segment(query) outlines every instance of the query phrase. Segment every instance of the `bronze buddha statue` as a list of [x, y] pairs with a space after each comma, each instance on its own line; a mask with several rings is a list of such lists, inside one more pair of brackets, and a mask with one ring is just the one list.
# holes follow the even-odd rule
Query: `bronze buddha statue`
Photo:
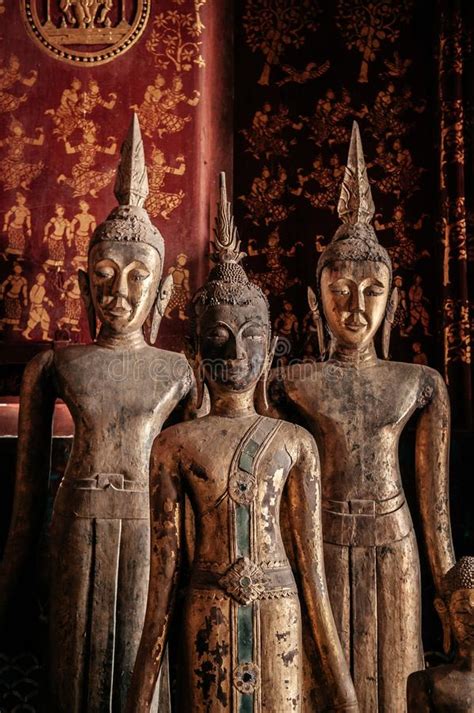
[[412, 673], [408, 680], [408, 713], [472, 713], [474, 707], [474, 557], [464, 556], [443, 577], [440, 596], [435, 599], [435, 606], [442, 621], [444, 636], [444, 650], [447, 655], [451, 652], [452, 637], [456, 647], [455, 660], [451, 663], [433, 667], [426, 670]]
[[[51, 562], [49, 667], [51, 671], [49, 711], [56, 713], [101, 713], [108, 711], [119, 713], [124, 707], [144, 619], [149, 575], [149, 457], [153, 441], [172, 410], [190, 391], [193, 375], [184, 356], [158, 349], [145, 343], [143, 329], [146, 318], [152, 313], [152, 344], [169, 296], [169, 282], [161, 283], [165, 244], [160, 233], [151, 223], [143, 205], [149, 190], [139, 125], [135, 115], [124, 145], [115, 190], [119, 205], [95, 231], [90, 241], [87, 272], [79, 271], [82, 294], [86, 304], [93, 343], [42, 352], [27, 365], [21, 389], [16, 487], [10, 531], [0, 571], [0, 592], [4, 608], [13, 591], [28, 554], [35, 544], [44, 514], [49, 474], [54, 400], [62, 398], [73, 416], [75, 432], [71, 455], [54, 504], [50, 537]], [[102, 324], [96, 338], [96, 315]], [[158, 710], [156, 697], [152, 710]]]
[[[390, 293], [392, 272], [388, 254], [378, 241], [371, 223], [374, 211], [358, 127], [354, 121], [349, 154], [337, 211], [343, 222], [319, 260], [317, 271], [317, 295], [311, 292], [311, 304], [322, 350], [326, 352], [325, 337], [329, 333], [329, 355], [325, 361], [291, 365], [275, 372], [269, 381], [274, 410], [260, 412], [282, 414], [306, 426], [316, 439], [321, 460], [322, 510], [325, 567], [332, 609], [346, 658], [349, 662], [361, 711], [405, 712], [407, 676], [422, 667], [420, 572], [417, 544], [402, 485], [398, 456], [399, 437], [411, 416], [420, 408], [416, 431], [416, 483], [424, 536], [434, 582], [439, 591], [444, 573], [454, 564], [448, 501], [448, 469], [450, 426], [450, 405], [444, 381], [438, 372], [423, 365], [388, 362], [390, 328], [396, 307], [396, 289]], [[385, 360], [377, 359], [373, 338], [384, 320], [382, 340]]]
[[[318, 659], [321, 683], [331, 704], [318, 710], [358, 711], [355, 694], [335, 628], [327, 594], [322, 549], [319, 466], [317, 450], [310, 434], [297, 425], [257, 415], [253, 404], [256, 388], [263, 388], [272, 355], [270, 318], [267, 300], [260, 288], [250, 282], [240, 264], [239, 243], [222, 181], [216, 233], [215, 268], [193, 298], [197, 383], [206, 382], [210, 395], [210, 413], [204, 417], [168, 428], [154, 443], [151, 460], [152, 561], [148, 603], [143, 634], [131, 684], [128, 713], [148, 713], [170, 626], [186, 536], [184, 525], [185, 495], [190, 499], [195, 525], [186, 538], [193, 541], [194, 556], [183, 604], [179, 608], [181, 628], [177, 710], [187, 713], [247, 713], [302, 711], [303, 665], [301, 606], [305, 605]], [[284, 547], [280, 528], [280, 502], [287, 513], [290, 542]]]

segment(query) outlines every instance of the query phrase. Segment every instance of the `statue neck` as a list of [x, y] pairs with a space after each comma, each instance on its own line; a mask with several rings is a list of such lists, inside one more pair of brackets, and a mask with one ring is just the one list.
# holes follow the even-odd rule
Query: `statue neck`
[[348, 347], [339, 343], [331, 342], [329, 361], [335, 361], [355, 367], [365, 367], [377, 365], [378, 360], [373, 341], [371, 341], [368, 345], [360, 349]]
[[254, 403], [254, 387], [244, 392], [227, 391], [219, 389], [215, 384], [208, 385], [211, 403], [210, 415], [232, 418], [255, 416], [256, 414]]
[[459, 649], [456, 659], [457, 664], [465, 670], [474, 671], [474, 648], [466, 648], [464, 649]]
[[100, 329], [99, 334], [96, 340], [96, 344], [102, 347], [120, 350], [133, 350], [142, 348], [146, 346], [146, 343], [141, 328], [130, 333], [125, 334], [112, 332], [106, 325], [102, 325]]

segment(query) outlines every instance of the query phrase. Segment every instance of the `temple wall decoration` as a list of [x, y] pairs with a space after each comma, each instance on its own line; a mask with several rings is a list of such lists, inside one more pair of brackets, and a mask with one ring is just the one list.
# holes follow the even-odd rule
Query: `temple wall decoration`
[[89, 239], [95, 227], [110, 210], [118, 148], [117, 138], [128, 124], [132, 110], [138, 114], [144, 138], [150, 188], [147, 209], [166, 240], [165, 272], [175, 266], [173, 306], [167, 313], [159, 343], [180, 351], [185, 321], [183, 317], [189, 295], [207, 269], [207, 247], [217, 169], [230, 167], [232, 122], [216, 126], [211, 139], [206, 127], [211, 118], [210, 107], [224, 104], [223, 93], [230, 94], [230, 61], [225, 57], [230, 29], [220, 27], [227, 3], [217, 8], [202, 0], [167, 0], [158, 4], [143, 0], [86, 3], [57, 0], [24, 0], [18, 4], [2, 5], [2, 49], [0, 57], [0, 337], [5, 351], [3, 361], [17, 361], [18, 348], [52, 341], [83, 342], [88, 340], [86, 317], [78, 298], [77, 269], [85, 266]]
[[[377, 213], [374, 226], [391, 257], [400, 297], [393, 333], [391, 359], [439, 367], [449, 384], [452, 398], [469, 392], [470, 344], [466, 271], [471, 269], [466, 247], [472, 241], [464, 196], [451, 195], [466, 171], [464, 158], [472, 131], [472, 111], [466, 81], [466, 111], [460, 86], [463, 71], [472, 66], [472, 53], [467, 42], [468, 24], [462, 30], [461, 11], [445, 12], [441, 41], [442, 127], [438, 128], [436, 70], [431, 38], [436, 36], [437, 13], [410, 1], [399, 3], [334, 2], [302, 3], [298, 13], [290, 0], [245, 0], [238, 8], [236, 43], [236, 75], [235, 154], [246, 158], [235, 163], [236, 211], [250, 273], [269, 295], [277, 332], [289, 338], [288, 357], [315, 357], [314, 328], [307, 316], [306, 286], [314, 284], [315, 265], [336, 225], [335, 211], [352, 120], [356, 118], [361, 128]], [[443, 173], [452, 187], [440, 200], [439, 188], [444, 186]], [[464, 407], [458, 418], [468, 423], [469, 413]], [[452, 87], [458, 87], [456, 97], [451, 97]], [[441, 154], [441, 176], [437, 159]]]

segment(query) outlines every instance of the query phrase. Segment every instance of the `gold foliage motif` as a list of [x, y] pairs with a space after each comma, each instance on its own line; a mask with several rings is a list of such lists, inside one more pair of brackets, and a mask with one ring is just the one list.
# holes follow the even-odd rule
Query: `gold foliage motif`
[[157, 67], [164, 70], [170, 68], [177, 72], [190, 71], [194, 65], [201, 67], [206, 65], [201, 53], [202, 43], [199, 38], [204, 28], [199, 15], [199, 11], [204, 2], [195, 2], [195, 13], [181, 13], [177, 10], [171, 10], [160, 12], [154, 19], [152, 33], [146, 44], [147, 50], [154, 56]]
[[243, 21], [248, 44], [254, 52], [258, 50], [264, 55], [265, 61], [258, 83], [262, 85], [269, 85], [272, 66], [278, 65], [286, 47], [291, 46], [298, 48], [304, 44], [307, 30], [316, 30], [317, 26], [316, 21], [319, 14], [319, 10], [315, 0], [247, 0]]
[[369, 63], [374, 60], [384, 41], [393, 43], [398, 39], [400, 32], [400, 24], [408, 21], [411, 8], [413, 4], [412, 0], [400, 0], [396, 3], [364, 0], [338, 0], [336, 22], [342, 34], [345, 38], [349, 49], [356, 48], [362, 55], [362, 59], [358, 81], [362, 83], [368, 82], [368, 75]]

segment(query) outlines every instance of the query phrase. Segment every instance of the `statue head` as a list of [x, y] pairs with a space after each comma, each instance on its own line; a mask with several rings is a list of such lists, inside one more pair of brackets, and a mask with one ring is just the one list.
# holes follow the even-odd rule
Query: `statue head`
[[249, 280], [240, 262], [243, 255], [240, 251], [240, 243], [229, 203], [226, 196], [225, 174], [220, 173], [220, 195], [215, 231], [214, 253], [211, 257], [215, 264], [208, 277], [207, 281], [195, 294], [192, 302], [194, 326], [196, 364], [198, 368], [197, 380], [208, 384], [211, 393], [234, 392], [246, 392], [256, 388], [260, 378], [265, 374], [271, 361], [271, 331], [268, 301], [261, 289]]
[[460, 653], [471, 651], [474, 647], [474, 556], [464, 556], [444, 575], [441, 588], [441, 596], [436, 598], [434, 603], [441, 620], [443, 628], [443, 644], [446, 655], [450, 650], [453, 636]]
[[79, 271], [81, 292], [87, 308], [91, 337], [95, 339], [96, 315], [107, 332], [115, 334], [128, 334], [141, 329], [153, 309], [150, 337], [151, 344], [155, 342], [159, 324], [170, 295], [170, 280], [166, 280], [160, 287], [164, 255], [164, 241], [158, 229], [152, 224], [144, 207], [144, 203], [148, 194], [148, 183], [141, 134], [137, 118], [134, 114], [128, 134], [122, 148], [115, 186], [115, 194], [119, 205], [112, 211], [106, 220], [97, 227], [91, 238], [88, 255], [88, 272]]
[[342, 221], [332, 240], [320, 257], [317, 268], [317, 288], [333, 346], [339, 345], [349, 349], [359, 350], [368, 346], [372, 341], [385, 316], [392, 275], [391, 261], [387, 252], [379, 243], [371, 222], [375, 210], [367, 175], [358, 125], [354, 121], [347, 164], [338, 205], [338, 214]]

